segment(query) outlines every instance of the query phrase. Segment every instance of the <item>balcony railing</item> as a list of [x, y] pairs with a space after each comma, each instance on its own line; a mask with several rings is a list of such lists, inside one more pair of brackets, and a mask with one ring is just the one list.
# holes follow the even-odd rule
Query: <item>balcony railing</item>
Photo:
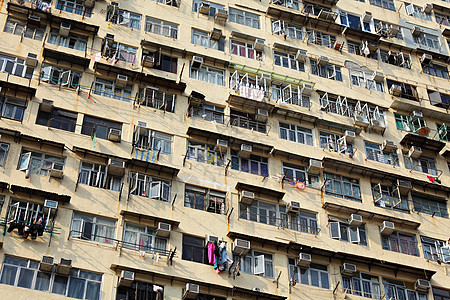
[[370, 150], [367, 154], [366, 159], [375, 161], [395, 166], [399, 166], [399, 159], [397, 155], [392, 153], [384, 153], [380, 150]]
[[175, 39], [177, 39], [178, 33], [178, 29], [168, 25], [164, 25], [148, 22], [146, 25], [146, 31], [149, 32], [160, 35], [168, 37]]
[[267, 129], [267, 127], [266, 123], [250, 120], [248, 118], [236, 115], [231, 115], [230, 118], [230, 125], [248, 129], [253, 131], [253, 130], [258, 132], [265, 133], [266, 133]]

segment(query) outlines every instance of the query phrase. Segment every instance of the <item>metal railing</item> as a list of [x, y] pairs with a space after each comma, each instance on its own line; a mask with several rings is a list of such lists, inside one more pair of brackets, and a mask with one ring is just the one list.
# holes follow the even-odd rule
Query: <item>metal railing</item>
[[[17, 222], [15, 223], [22, 224], [28, 226], [32, 225], [35, 222], [33, 222], [18, 220], [10, 218], [3, 217], [0, 222], [0, 226], [4, 226], [6, 227], [12, 223]], [[55, 227], [53, 224], [49, 225], [50, 222], [47, 221], [47, 225], [44, 226], [44, 232], [48, 233], [51, 235], [56, 235], [61, 234], [57, 231], [61, 229], [60, 227]], [[5, 232], [2, 234], [5, 235]]]
[[399, 160], [398, 155], [392, 153], [386, 154], [388, 153], [384, 153], [380, 150], [371, 150], [367, 153], [366, 158], [366, 160], [371, 160], [395, 166], [399, 166]]
[[178, 33], [178, 29], [173, 27], [169, 25], [163, 25], [155, 23], [150, 22], [146, 22], [146, 32], [150, 32], [156, 34], [168, 37], [175, 39], [177, 39]]
[[250, 120], [248, 118], [236, 115], [231, 115], [230, 118], [230, 125], [248, 129], [253, 131], [253, 130], [258, 132], [265, 133], [267, 132], [267, 124], [261, 122]]
[[92, 15], [92, 10], [93, 9], [84, 7], [81, 9], [76, 6], [78, 5], [72, 6], [65, 5], [58, 1], [56, 5], [56, 9], [58, 10], [76, 14], [85, 17], [91, 17]]

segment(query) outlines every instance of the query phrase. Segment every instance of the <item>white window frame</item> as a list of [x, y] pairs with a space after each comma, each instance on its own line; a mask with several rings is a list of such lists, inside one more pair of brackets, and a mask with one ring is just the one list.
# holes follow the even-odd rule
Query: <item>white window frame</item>
[[[55, 45], [65, 47], [72, 49], [81, 51], [85, 51], [87, 47], [88, 37], [71, 33], [70, 32], [68, 37], [61, 36], [58, 29], [57, 28], [53, 28], [50, 32], [48, 39], [48, 42]], [[73, 47], [69, 47], [72, 42], [74, 45]]]
[[172, 38], [177, 40], [178, 34], [178, 24], [154, 18], [148, 16], [146, 17], [145, 28], [146, 32], [150, 32], [159, 35]]
[[[260, 15], [241, 10], [229, 7], [229, 21], [231, 22], [240, 24], [246, 26], [258, 29], [262, 28], [261, 27]], [[249, 21], [251, 25], [247, 25], [249, 24]]]
[[[168, 243], [168, 239], [156, 236], [156, 230], [147, 226], [137, 224], [129, 222], [124, 223], [123, 243], [123, 247], [129, 249], [141, 251], [144, 251], [148, 253], [155, 253], [166, 254]], [[125, 242], [127, 234], [128, 233], [136, 236], [135, 243]], [[151, 242], [146, 245], [142, 245], [140, 240], [146, 240]], [[139, 230], [136, 228], [140, 228]], [[130, 227], [133, 226], [134, 228]]]
[[28, 25], [25, 20], [18, 19], [10, 16], [9, 15], [7, 19], [5, 25], [4, 32], [10, 33], [16, 35], [22, 35], [27, 38], [31, 38], [32, 39], [41, 41], [43, 39], [45, 31], [45, 28], [32, 26]]
[[[312, 286], [316, 286], [312, 284], [311, 272], [317, 272], [318, 283], [317, 287], [325, 289], [329, 289], [331, 286], [330, 279], [330, 275], [328, 266], [321, 264], [311, 263], [309, 267], [305, 268], [306, 267], [299, 267], [297, 264], [297, 258], [288, 258], [289, 276], [291, 280], [291, 278], [296, 279], [296, 283]], [[302, 282], [301, 269], [305, 270], [307, 274], [308, 279], [308, 283]], [[324, 282], [321, 280], [326, 273], [328, 287], [324, 286]], [[320, 269], [314, 267], [317, 266], [326, 267], [327, 271]], [[293, 261], [295, 264], [290, 263]]]
[[62, 157], [25, 149], [22, 150], [19, 160], [18, 166], [18, 170], [23, 171], [30, 169], [30, 172], [36, 174], [47, 176], [50, 174], [50, 169], [54, 163], [62, 164], [65, 165], [65, 157]]
[[187, 159], [209, 164], [223, 167], [225, 163], [225, 155], [217, 150], [216, 152], [216, 147], [213, 145], [203, 143], [190, 140], [188, 140], [187, 147], [188, 148], [187, 155]]
[[[2, 72], [21, 77], [30, 78], [32, 78], [34, 70], [34, 67], [30, 67], [25, 64], [25, 60], [13, 56], [2, 54], [0, 54], [0, 72]], [[10, 68], [10, 72], [7, 72], [7, 66], [11, 67]]]
[[[234, 258], [240, 263], [240, 270], [245, 273], [256, 275], [258, 275], [269, 278], [274, 278], [274, 270], [275, 272], [273, 254], [254, 250], [250, 250], [248, 254], [244, 256], [239, 256]], [[270, 268], [267, 268], [266, 265], [270, 265]]]
[[[74, 238], [78, 238], [90, 241], [93, 241], [108, 244], [113, 244], [116, 234], [116, 227], [117, 223], [116, 220], [112, 219], [105, 218], [78, 212], [74, 212], [72, 217], [71, 228], [71, 236]], [[103, 230], [109, 230], [112, 236], [97, 236], [96, 231], [101, 228]], [[91, 232], [84, 235], [86, 228], [86, 224], [92, 224]], [[110, 224], [102, 224], [103, 221], [114, 222], [114, 225]], [[75, 229], [79, 226], [79, 230]]]
[[[264, 55], [263, 51], [255, 50], [254, 47], [254, 43], [249, 43], [233, 39], [230, 39], [230, 54], [235, 55], [259, 61], [263, 61], [264, 59]], [[241, 49], [245, 50], [245, 55], [241, 55]], [[236, 51], [232, 51], [234, 47]]]
[[71, 88], [75, 88], [79, 87], [81, 79], [82, 73], [68, 69], [63, 68], [54, 66], [44, 63], [41, 70], [41, 81], [61, 86], [65, 86]]
[[190, 77], [199, 80], [206, 82], [223, 86], [225, 85], [225, 71], [223, 70], [207, 66], [201, 66], [201, 67], [197, 69], [193, 69], [191, 66], [190, 73]]
[[164, 201], [169, 202], [171, 198], [171, 184], [172, 184], [171, 180], [164, 179], [142, 173], [132, 172], [130, 174], [130, 194], [146, 197], [152, 199]]
[[[303, 127], [296, 125], [286, 123], [282, 122], [279, 122], [279, 137], [282, 139], [288, 140], [299, 144], [303, 144], [311, 146], [315, 146], [314, 135], [313, 130], [308, 128]], [[301, 142], [299, 138], [299, 134], [303, 136], [304, 143]], [[284, 127], [286, 126], [290, 127], [288, 128]], [[283, 137], [284, 134], [286, 138]]]

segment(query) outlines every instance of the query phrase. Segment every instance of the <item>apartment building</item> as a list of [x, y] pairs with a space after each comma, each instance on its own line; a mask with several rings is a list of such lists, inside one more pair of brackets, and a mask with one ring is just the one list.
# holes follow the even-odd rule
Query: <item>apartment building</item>
[[446, 0], [417, 0], [412, 3], [395, 0], [266, 0], [254, 1], [148, 0], [108, 1], [82, 0], [0, 1], [0, 223], [3, 234], [0, 246], [0, 283], [2, 299], [151, 299], [155, 300], [336, 299], [450, 300], [450, 225], [448, 203], [450, 196], [450, 83], [449, 76], [450, 40], [450, 2]]

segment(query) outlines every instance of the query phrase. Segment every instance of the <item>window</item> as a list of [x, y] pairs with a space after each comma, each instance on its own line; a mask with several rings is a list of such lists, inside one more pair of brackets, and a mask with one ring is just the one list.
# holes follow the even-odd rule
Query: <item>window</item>
[[[6, 143], [0, 143], [0, 166], [3, 167], [5, 166], [5, 164], [9, 149], [10, 145]], [[1, 206], [0, 208], [0, 213], [1, 211]]]
[[51, 169], [54, 163], [64, 165], [65, 163], [65, 158], [63, 157], [55, 156], [38, 152], [22, 149], [22, 150], [17, 169], [22, 171], [29, 169], [31, 173], [48, 176]]
[[73, 298], [81, 299], [100, 300], [102, 274], [72, 268], [68, 276], [58, 274], [54, 272], [44, 272], [39, 270], [39, 261], [35, 261], [11, 256], [5, 256], [2, 268], [0, 283], [25, 288], [58, 294]]
[[231, 51], [230, 49], [231, 53], [232, 54], [260, 61], [264, 60], [263, 59], [263, 52], [259, 50], [255, 50], [254, 48], [254, 44], [252, 43], [243, 42], [231, 39], [230, 41]]
[[131, 287], [128, 287], [121, 285], [117, 287], [117, 291], [116, 300], [133, 299], [164, 299], [164, 290], [162, 286], [157, 285], [145, 282], [137, 281], [133, 281]]
[[302, 107], [310, 108], [311, 104], [311, 100], [309, 95], [302, 94], [302, 90], [299, 86], [295, 86], [290, 84], [284, 84], [280, 82], [278, 83], [273, 82], [271, 86], [272, 95], [270, 96], [279, 104], [283, 105], [289, 104], [298, 105]]
[[263, 157], [251, 154], [249, 158], [243, 158], [239, 157], [239, 151], [235, 150], [231, 150], [231, 167], [233, 170], [237, 170], [248, 173], [259, 175], [266, 177], [269, 175], [268, 166], [268, 158]]
[[377, 299], [381, 299], [381, 287], [378, 275], [373, 275], [365, 273], [358, 273], [351, 277], [342, 275], [342, 280], [343, 292], [348, 294], [352, 294], [368, 298]]
[[315, 175], [309, 174], [306, 172], [306, 168], [303, 166], [298, 166], [293, 164], [285, 163], [283, 161], [282, 170], [282, 174], [287, 178], [284, 178], [288, 181], [293, 181], [297, 182], [298, 181], [303, 182], [310, 185], [314, 185], [314, 184], [319, 182], [320, 180], [319, 176]]
[[375, 205], [376, 206], [391, 209], [397, 210], [409, 213], [408, 195], [401, 195], [399, 189], [395, 186], [389, 186], [378, 184], [372, 183], [372, 192]]
[[406, 289], [404, 282], [399, 280], [384, 278], [383, 276], [383, 281], [384, 291], [386, 299], [397, 300], [404, 300], [408, 299], [409, 300], [428, 300], [427, 294], [422, 294], [412, 290]]
[[442, 14], [436, 12], [434, 13], [436, 21], [439, 24], [447, 26], [450, 26], [450, 16]]
[[415, 159], [404, 155], [405, 164], [405, 168], [410, 169], [421, 172], [433, 175], [437, 175], [437, 171], [435, 161], [433, 158], [426, 157], [422, 156], [419, 158]]
[[240, 218], [251, 221], [270, 225], [275, 226], [279, 226], [282, 222], [286, 223], [286, 207], [276, 204], [261, 201], [257, 200], [254, 200], [251, 205], [240, 204]]
[[272, 33], [275, 34], [282, 35], [286, 38], [294, 39], [299, 40], [303, 40], [303, 35], [302, 26], [290, 23], [280, 20], [273, 19], [271, 20], [272, 24]]
[[445, 218], [449, 217], [445, 199], [429, 196], [431, 195], [412, 194], [412, 198], [414, 207], [414, 211]]
[[270, 3], [283, 6], [294, 9], [299, 10], [299, 1], [297, 0], [274, 0]]
[[324, 171], [325, 185], [325, 190], [326, 194], [354, 201], [361, 202], [361, 193], [359, 180], [352, 178], [330, 173]]
[[10, 16], [8, 16], [4, 30], [4, 32], [11, 33], [17, 35], [22, 35], [22, 33], [24, 37], [32, 39], [41, 41], [43, 38], [45, 30], [45, 27], [42, 26], [38, 27], [32, 26], [31, 24], [27, 24], [27, 22], [23, 20], [14, 18]]
[[401, 52], [396, 52], [389, 50], [380, 49], [380, 56], [382, 61], [389, 64], [409, 69], [411, 68], [411, 58], [409, 54], [405, 54]]
[[178, 33], [178, 25], [170, 22], [157, 19], [149, 17], [146, 17], [146, 25], [145, 30], [152, 33], [156, 34], [161, 35], [175, 39], [177, 39]]
[[206, 1], [198, 0], [194, 0], [193, 3], [193, 11], [195, 12], [199, 12], [201, 3], [209, 4], [210, 9], [209, 10], [209, 16], [215, 17], [217, 10], [222, 9], [224, 9], [224, 7], [225, 6], [214, 3]]
[[431, 104], [435, 106], [447, 109], [450, 107], [450, 94], [446, 94], [435, 91], [429, 90], [427, 90], [429, 98]]
[[135, 128], [133, 146], [143, 149], [150, 149], [156, 151], [160, 151], [166, 154], [172, 154], [172, 144], [173, 136], [171, 135], [151, 130], [147, 128], [136, 126]]
[[347, 220], [343, 221], [333, 217], [330, 217], [329, 223], [329, 227], [330, 233], [331, 238], [339, 240], [353, 243], [367, 246], [367, 236], [365, 227], [364, 223], [358, 226], [350, 226]]
[[371, 90], [375, 91], [384, 92], [384, 88], [383, 81], [375, 81], [374, 79], [373, 72], [364, 72], [352, 70], [350, 68], [350, 76], [352, 84], [352, 85], [357, 86]]
[[[49, 219], [47, 219], [49, 213], [49, 209], [43, 206], [43, 204], [39, 204], [31, 202], [22, 201], [16, 200], [11, 198], [8, 209], [7, 218], [14, 221], [30, 225], [34, 223], [38, 223], [42, 220], [45, 225], [49, 225], [48, 222]], [[54, 212], [50, 212], [50, 219], [53, 220], [56, 216]]]
[[223, 86], [225, 85], [224, 79], [225, 75], [225, 71], [223, 70], [203, 65], [199, 69], [195, 69], [191, 67], [190, 72], [190, 77], [199, 80], [214, 84], [220, 85]]
[[437, 64], [435, 63], [431, 63], [423, 67], [423, 72], [426, 74], [433, 76], [442, 78], [449, 79], [449, 74], [448, 69], [446, 66]]
[[71, 112], [65, 110], [53, 108], [51, 112], [47, 112], [45, 111], [39, 110], [36, 121], [36, 124], [72, 132], [75, 132], [76, 123], [77, 119], [77, 113]]
[[62, 10], [67, 12], [85, 16], [87, 17], [91, 17], [92, 12], [92, 8], [88, 7], [90, 8], [84, 6], [84, 2], [80, 0], [58, 0], [56, 5], [56, 9]]
[[156, 69], [176, 74], [177, 72], [177, 64], [178, 60], [176, 57], [172, 57], [167, 55], [161, 54], [157, 52], [155, 56], [155, 64], [153, 68]]
[[29, 79], [33, 77], [34, 67], [27, 66], [25, 63], [25, 60], [15, 57], [3, 54], [0, 54], [0, 72], [2, 72], [17, 76], [24, 77]]
[[442, 124], [436, 123], [437, 130], [438, 136], [439, 134], [439, 139], [442, 141], [450, 141], [450, 127], [444, 124]]
[[305, 72], [305, 67], [304, 62], [299, 61], [295, 59], [295, 55], [286, 53], [279, 51], [275, 51], [274, 49], [274, 63], [275, 65], [299, 71]]
[[399, 161], [398, 156], [395, 150], [394, 151], [390, 153], [386, 153], [381, 150], [381, 145], [365, 141], [366, 157], [367, 159], [387, 164], [397, 166], [399, 166]]
[[310, 60], [311, 64], [311, 73], [318, 76], [338, 81], [342, 81], [342, 79], [341, 68], [338, 66], [330, 64], [325, 65], [327, 66], [322, 66], [317, 63], [317, 61], [311, 60]]
[[216, 147], [213, 145], [188, 140], [188, 144], [187, 159], [194, 160], [200, 162], [218, 166], [225, 166], [225, 158], [223, 153], [216, 151]]
[[105, 42], [105, 39], [102, 46], [103, 57], [104, 55], [107, 59], [111, 59], [113, 60], [112, 64], [114, 65], [118, 60], [123, 61], [129, 63], [134, 64], [136, 60], [137, 48], [136, 48], [115, 42]]
[[11, 98], [3, 96], [0, 96], [0, 105], [1, 117], [17, 121], [22, 121], [23, 119], [25, 110], [27, 106], [27, 101]]
[[401, 253], [416, 256], [418, 256], [416, 237], [417, 236], [400, 233], [395, 231], [390, 235], [381, 235], [382, 249], [388, 250]]
[[113, 244], [113, 240], [115, 236], [116, 221], [114, 220], [76, 212], [74, 212], [72, 221], [71, 230], [71, 236], [75, 238], [79, 238], [85, 240], [92, 241], [109, 244]]
[[450, 263], [450, 248], [446, 243], [446, 242], [422, 236], [421, 237], [422, 246], [423, 250], [425, 259], [426, 259], [448, 263]]
[[82, 161], [81, 163], [78, 181], [78, 183], [90, 186], [116, 191], [120, 191], [122, 186], [122, 176], [118, 176], [107, 173], [106, 166]]
[[307, 38], [307, 42], [313, 43], [319, 45], [326, 47], [333, 48], [334, 44], [336, 41], [336, 37], [331, 35], [320, 32], [315, 30], [309, 29], [306, 30]]
[[174, 112], [175, 106], [176, 95], [171, 93], [161, 91], [157, 88], [149, 86], [140, 89], [139, 93], [138, 104], [149, 107], [156, 108], [162, 110], [166, 112]]
[[291, 278], [297, 282], [302, 284], [319, 287], [325, 289], [329, 289], [330, 287], [329, 275], [327, 266], [325, 265], [315, 263], [311, 263], [309, 267], [305, 268], [306, 267], [297, 267], [297, 259], [290, 258], [288, 259], [289, 267], [289, 278]]
[[235, 256], [234, 260], [240, 263], [240, 270], [245, 273], [264, 276], [265, 277], [274, 278], [274, 263], [273, 256], [274, 255], [258, 251], [252, 250], [244, 256]]
[[122, 123], [106, 120], [90, 116], [85, 115], [83, 121], [82, 127], [81, 134], [88, 135], [94, 137], [103, 139], [107, 139], [108, 136], [111, 129], [117, 129], [122, 130]]
[[184, 206], [187, 207], [219, 214], [225, 214], [225, 205], [226, 193], [194, 186], [186, 185], [185, 190], [185, 195]]
[[199, 238], [187, 235], [183, 235], [182, 246], [182, 259], [185, 260], [201, 263], [206, 263], [206, 256], [205, 254], [206, 250], [205, 245], [205, 241], [203, 238]]
[[120, 25], [128, 27], [134, 29], [140, 29], [141, 15], [120, 9], [119, 10], [117, 6], [108, 6], [106, 18], [106, 21], [111, 23]]
[[303, 1], [303, 12], [306, 14], [311, 14], [315, 16], [318, 16], [322, 10], [323, 11], [330, 12], [331, 14], [331, 9], [324, 6], [318, 5], [314, 3]]
[[431, 21], [432, 20], [431, 15], [431, 13], [427, 13], [423, 11], [423, 8], [412, 4], [409, 4], [405, 2], [404, 5], [405, 5], [406, 13], [420, 19]]
[[395, 11], [395, 8], [393, 0], [369, 0], [370, 4], [374, 5], [387, 9]]
[[215, 122], [220, 124], [224, 124], [224, 108], [213, 105], [206, 104], [202, 103], [194, 103], [196, 104], [191, 104], [190, 109], [190, 116], [194, 118], [198, 118], [203, 119], [207, 121], [215, 121]]
[[179, 7], [181, 1], [179, 0], [153, 0], [159, 3], [161, 3], [171, 6], [175, 7]]
[[[450, 300], [450, 291], [436, 288], [433, 287], [432, 289], [433, 293], [433, 299], [436, 300]], [[443, 1], [449, 2], [449, 0], [445, 0]]]
[[355, 15], [348, 13], [344, 11], [340, 11], [340, 24], [358, 30], [370, 32], [372, 31], [371, 27], [370, 22], [364, 22], [360, 16]]
[[412, 132], [416, 132], [419, 128], [426, 127], [426, 122], [422, 118], [409, 116], [396, 113], [394, 113], [397, 129]]
[[48, 40], [49, 43], [52, 44], [77, 50], [81, 51], [85, 51], [86, 50], [88, 38], [86, 36], [78, 35], [71, 33], [66, 37], [60, 35], [59, 33], [59, 29], [53, 28], [50, 32]]
[[419, 47], [422, 46], [431, 48], [436, 50], [440, 50], [440, 45], [438, 36], [433, 35], [426, 33], [422, 33], [418, 36], [415, 36], [414, 39], [415, 43], [419, 44]]
[[94, 83], [94, 87], [93, 92], [94, 94], [123, 101], [130, 102], [132, 99], [132, 85], [127, 84], [123, 87], [118, 87], [116, 82], [112, 80], [103, 79], [103, 78], [96, 77]]
[[319, 131], [319, 146], [320, 148], [324, 148], [332, 152], [336, 152], [342, 154], [346, 154], [353, 155], [353, 145], [351, 144], [347, 144], [345, 137], [337, 134], [327, 132]]
[[144, 226], [131, 223], [125, 221], [124, 230], [123, 243], [123, 247], [134, 250], [143, 251], [150, 253], [157, 253], [166, 254], [168, 241], [164, 238], [158, 237], [157, 238], [155, 229]]
[[411, 100], [418, 101], [418, 95], [416, 89], [416, 87], [408, 84], [387, 79], [386, 81], [388, 86], [388, 90], [389, 88], [390, 90], [393, 85], [400, 86], [401, 90], [401, 94], [398, 96], [404, 98]]
[[289, 229], [305, 233], [317, 235], [319, 234], [320, 230], [318, 227], [317, 218], [317, 213], [304, 210], [300, 210], [297, 215], [293, 214], [288, 214], [287, 217], [288, 222], [287, 227]]
[[219, 40], [212, 39], [210, 36], [210, 33], [194, 29], [192, 29], [192, 43], [201, 46], [216, 50], [223, 51], [225, 50], [225, 38], [221, 36]]
[[42, 66], [41, 74], [40, 77], [41, 81], [56, 85], [63, 86], [75, 89], [75, 88], [79, 87], [82, 74], [78, 72], [60, 67], [52, 66], [45, 63]]
[[238, 23], [243, 25], [255, 28], [260, 29], [260, 20], [259, 15], [252, 13], [232, 8], [229, 8], [229, 21], [232, 22]]
[[300, 126], [283, 123], [279, 123], [280, 128], [279, 130], [280, 138], [286, 140], [292, 141], [300, 144], [304, 144], [308, 145], [313, 146], [313, 134], [311, 129], [308, 129]]
[[171, 188], [171, 181], [166, 179], [159, 178], [154, 176], [148, 175], [141, 173], [131, 172], [130, 177], [130, 194], [136, 195], [149, 198], [168, 202], [170, 200]]
[[[319, 102], [321, 110], [322, 110], [328, 113], [332, 113], [344, 116], [353, 118], [355, 114], [357, 104], [344, 96], [331, 94], [327, 92], [323, 93], [324, 92], [319, 92]], [[368, 107], [368, 105], [364, 105], [362, 106]], [[361, 107], [361, 103], [359, 101], [360, 105]]]
[[[374, 20], [375, 32], [379, 33], [382, 36], [380, 37], [386, 38], [392, 36], [389, 34], [389, 30], [391, 26], [394, 26], [393, 24], [391, 24], [378, 20]], [[400, 30], [399, 31], [396, 35], [395, 38], [403, 40], [402, 29], [403, 28], [395, 24], [395, 26], [398, 26]]]
[[256, 121], [256, 116], [255, 114], [247, 113], [231, 109], [230, 112], [230, 122], [231, 126], [235, 126], [248, 129], [254, 131], [262, 133], [266, 133], [266, 122], [264, 122]]

